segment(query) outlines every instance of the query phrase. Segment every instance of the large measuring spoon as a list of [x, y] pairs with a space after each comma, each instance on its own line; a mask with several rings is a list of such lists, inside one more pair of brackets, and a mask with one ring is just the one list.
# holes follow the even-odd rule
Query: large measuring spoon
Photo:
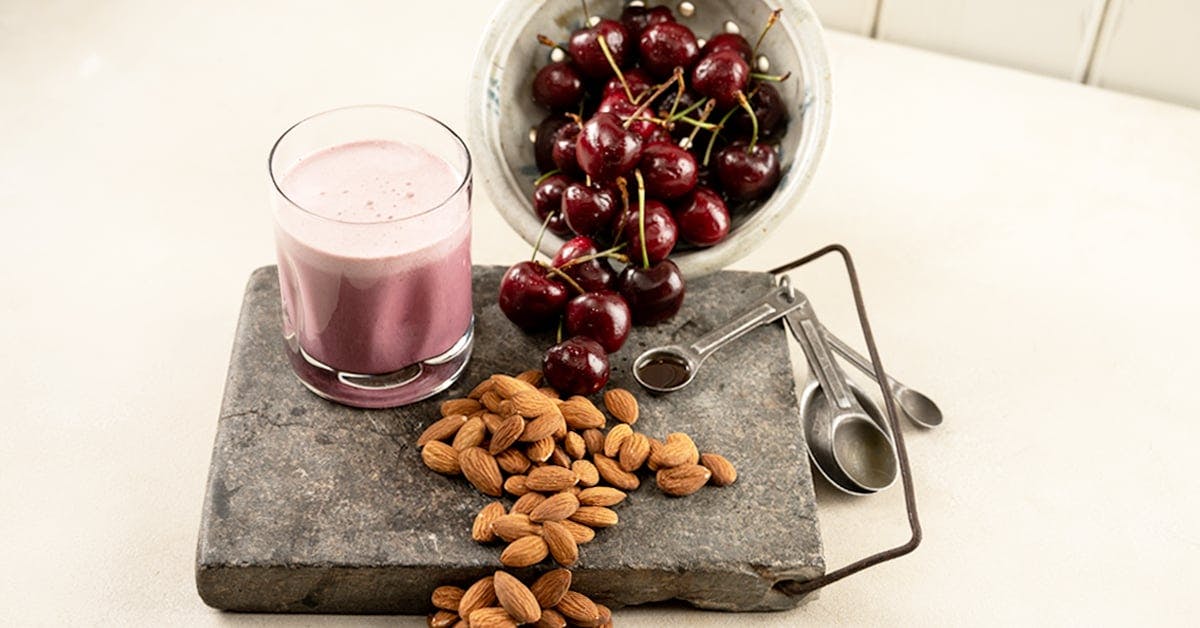
[[776, 321], [801, 305], [790, 285], [788, 278], [784, 276], [780, 279], [780, 283], [755, 304], [735, 317], [727, 323], [718, 327], [688, 346], [670, 345], [648, 349], [635, 359], [633, 366], [634, 377], [642, 386], [652, 391], [665, 393], [680, 390], [692, 382], [703, 362], [718, 349], [758, 327]]
[[817, 465], [827, 477], [848, 480], [848, 485], [838, 487], [857, 493], [873, 492], [885, 489], [894, 482], [898, 474], [898, 460], [890, 436], [868, 415], [852, 392], [845, 375], [834, 361], [819, 322], [811, 305], [803, 294], [796, 293], [796, 298], [802, 305], [786, 315], [786, 322], [803, 349], [813, 375], [830, 403], [810, 406], [816, 410], [810, 415], [803, 415], [810, 452]]
[[[943, 423], [943, 415], [938, 406], [927, 396], [902, 384], [890, 376], [885, 375], [887, 386], [890, 390], [893, 398], [902, 411], [913, 423], [926, 428], [935, 428]], [[832, 349], [868, 376], [877, 381], [876, 373], [871, 362], [828, 330], [822, 327], [822, 332]]]

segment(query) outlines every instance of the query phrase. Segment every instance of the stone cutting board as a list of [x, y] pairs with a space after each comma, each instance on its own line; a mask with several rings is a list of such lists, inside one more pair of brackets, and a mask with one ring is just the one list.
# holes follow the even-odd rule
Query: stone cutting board
[[[308, 392], [291, 373], [280, 340], [280, 301], [275, 267], [263, 267], [251, 275], [239, 321], [218, 426], [198, 542], [196, 574], [200, 597], [214, 608], [239, 611], [335, 613], [427, 613], [431, 591], [442, 583], [467, 584], [499, 568], [499, 547], [474, 544], [469, 533], [474, 514], [489, 501], [460, 478], [447, 478], [425, 469], [414, 441], [436, 415], [439, 401], [462, 394], [494, 372], [515, 373], [538, 366], [551, 337], [527, 337], [506, 320], [494, 302], [503, 268], [475, 267], [476, 346], [466, 373], [450, 391], [426, 402], [392, 410], [363, 411], [330, 403]], [[667, 498], [648, 481], [617, 508], [622, 521], [582, 547], [573, 587], [615, 607], [676, 599], [706, 609], [754, 611], [792, 608], [802, 601], [773, 587], [781, 581], [810, 579], [825, 571], [812, 484], [784, 328], [778, 324], [758, 329], [713, 357], [686, 391], [650, 398], [633, 381], [629, 363], [647, 346], [693, 339], [724, 321], [771, 285], [768, 274], [726, 271], [690, 281], [684, 307], [676, 319], [655, 327], [636, 329], [624, 349], [612, 357], [612, 385], [626, 387], [642, 396], [642, 416], [635, 428], [660, 438], [672, 430], [690, 433], [701, 449], [724, 453], [740, 469], [738, 483], [726, 488], [707, 488], [687, 498]], [[532, 574], [550, 568], [550, 563], [518, 572]]]

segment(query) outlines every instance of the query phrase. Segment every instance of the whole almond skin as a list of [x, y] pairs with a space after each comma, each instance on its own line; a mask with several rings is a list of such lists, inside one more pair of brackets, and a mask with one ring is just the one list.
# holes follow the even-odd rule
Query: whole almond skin
[[495, 571], [494, 576], [494, 588], [500, 604], [514, 621], [520, 624], [536, 622], [541, 617], [541, 608], [537, 600], [528, 587], [513, 576], [503, 571]]
[[556, 401], [560, 399], [558, 391], [551, 387], [546, 386], [538, 388], [538, 391], [547, 397], [551, 399]]
[[541, 370], [531, 369], [523, 372], [517, 375], [516, 379], [524, 382], [530, 384], [530, 386], [535, 387], [539, 385], [543, 378], [543, 374]]
[[531, 463], [524, 453], [516, 449], [509, 448], [495, 455], [498, 464], [502, 470], [510, 474], [523, 474], [530, 468]]
[[619, 523], [619, 518], [616, 512], [606, 507], [592, 506], [581, 506], [570, 518], [571, 521], [594, 528], [603, 528], [610, 527]]
[[472, 539], [481, 543], [488, 543], [493, 542], [496, 538], [492, 525], [497, 519], [505, 515], [505, 508], [502, 502], [495, 501], [490, 503], [480, 510], [473, 522], [472, 529]]
[[661, 450], [664, 444], [658, 438], [648, 437], [647, 439], [650, 445], [650, 453], [646, 462], [647, 468], [652, 471], [657, 471], [660, 467], [657, 461], [661, 456]]
[[571, 464], [571, 468], [579, 478], [579, 484], [588, 487], [592, 487], [599, 483], [600, 478], [598, 470], [594, 464], [590, 461], [581, 459], [575, 461]]
[[685, 496], [696, 492], [706, 484], [711, 476], [711, 472], [706, 468], [697, 464], [686, 464], [662, 469], [657, 472], [656, 481], [659, 487], [664, 493], [674, 496]]
[[480, 400], [483, 394], [493, 388], [494, 384], [490, 379], [486, 379], [475, 386], [467, 396], [470, 399]]
[[551, 399], [535, 389], [520, 392], [510, 398], [514, 411], [528, 418], [532, 418], [558, 412], [557, 404]]
[[618, 462], [602, 454], [594, 454], [594, 464], [603, 480], [615, 487], [625, 491], [634, 491], [640, 486], [640, 480], [636, 475], [621, 468]]
[[598, 429], [587, 429], [582, 434], [588, 453], [592, 454], [603, 453], [605, 437], [604, 433]]
[[586, 397], [574, 396], [562, 403], [559, 408], [568, 426], [572, 429], [579, 430], [603, 428], [606, 422], [604, 414]]
[[529, 515], [517, 513], [501, 515], [491, 523], [491, 528], [496, 536], [508, 542], [512, 542], [528, 536], [540, 534], [541, 526], [531, 521]]
[[500, 557], [501, 564], [513, 568], [526, 567], [539, 563], [548, 556], [549, 550], [545, 541], [540, 536], [532, 535], [520, 538], [508, 545], [503, 551]]
[[551, 464], [567, 468], [571, 466], [571, 459], [561, 446], [556, 446], [553, 451], [548, 461]]
[[588, 526], [569, 520], [560, 522], [573, 537], [577, 544], [581, 545], [592, 541], [595, 537], [595, 530]]
[[496, 392], [505, 399], [509, 399], [523, 392], [536, 392], [537, 389], [532, 384], [517, 377], [513, 377], [501, 374], [497, 374], [492, 376], [490, 380]]
[[433, 605], [437, 608], [453, 612], [456, 614], [461, 600], [465, 592], [463, 589], [453, 586], [440, 586], [433, 591], [431, 598]]
[[513, 505], [511, 511], [512, 514], [522, 514], [529, 515], [535, 507], [546, 499], [544, 495], [534, 492], [529, 492], [519, 497]]
[[549, 493], [564, 491], [577, 483], [578, 479], [574, 472], [569, 469], [552, 465], [533, 468], [526, 477], [526, 487], [530, 490]]
[[579, 557], [579, 549], [571, 533], [558, 521], [548, 521], [543, 524], [543, 533], [542, 537], [545, 541], [553, 559], [561, 565], [568, 567], [575, 564]]
[[565, 452], [573, 459], [582, 459], [588, 453], [587, 448], [582, 436], [578, 432], [570, 431], [566, 435], [563, 441], [562, 446]]
[[532, 584], [530, 588], [540, 606], [544, 609], [548, 609], [557, 605], [565, 593], [569, 590], [573, 578], [570, 570], [559, 568], [550, 571], [542, 575]]
[[472, 447], [476, 447], [482, 443], [487, 434], [486, 425], [481, 417], [470, 418], [459, 430], [454, 437], [452, 444], [455, 449], [460, 451]]
[[711, 453], [705, 453], [700, 456], [700, 463], [711, 472], [710, 484], [720, 487], [731, 485], [737, 480], [737, 471], [733, 464], [727, 459], [719, 454]]
[[440, 410], [443, 417], [458, 415], [469, 415], [477, 411], [483, 407], [476, 399], [465, 398], [445, 400], [440, 406]]
[[611, 487], [596, 487], [584, 489], [577, 497], [582, 506], [613, 506], [623, 501], [627, 496], [625, 492]]
[[520, 436], [521, 442], [535, 442], [552, 436], [563, 420], [561, 415], [548, 413], [542, 415], [538, 415], [532, 420], [527, 423], [523, 432]]
[[426, 428], [417, 440], [417, 446], [420, 447], [432, 440], [444, 441], [453, 437], [458, 431], [467, 421], [466, 415], [452, 415], [443, 418], [435, 422]]
[[530, 512], [529, 516], [532, 521], [540, 523], [563, 520], [569, 518], [581, 506], [576, 496], [568, 492], [561, 492], [551, 496], [540, 503]]
[[503, 494], [503, 485], [504, 481], [495, 458], [486, 450], [479, 447], [471, 447], [460, 451], [459, 456], [459, 461], [464, 477], [481, 492], [487, 495], [498, 497]]
[[632, 430], [629, 425], [621, 423], [612, 428], [605, 437], [604, 446], [604, 455], [612, 458], [617, 456], [624, 441], [633, 434]]
[[439, 473], [450, 475], [458, 475], [461, 471], [461, 465], [459, 461], [459, 452], [450, 446], [440, 441], [434, 440], [425, 444], [421, 451], [422, 460], [427, 467]]
[[468, 618], [470, 628], [516, 628], [517, 624], [504, 608], [500, 607], [485, 607], [472, 612]]
[[676, 432], [668, 435], [662, 447], [658, 452], [657, 466], [661, 469], [687, 464], [697, 464], [699, 457], [699, 453], [693, 441], [688, 435]]
[[567, 628], [567, 623], [564, 617], [554, 609], [543, 609], [542, 617], [534, 624], [534, 628]]
[[512, 495], [520, 497], [530, 492], [526, 484], [526, 476], [522, 475], [512, 475], [505, 480], [503, 486], [504, 491]]
[[500, 409], [502, 404], [505, 400], [496, 390], [492, 389], [483, 393], [479, 400], [483, 406], [493, 413], [500, 413]]
[[551, 437], [547, 437], [530, 444], [526, 450], [526, 455], [531, 461], [540, 462], [547, 462], [553, 453], [555, 445], [554, 441]]
[[431, 628], [451, 628], [459, 619], [458, 615], [454, 612], [444, 609], [440, 609], [428, 617], [427, 625]]
[[474, 610], [490, 606], [497, 601], [494, 588], [492, 576], [488, 576], [476, 582], [468, 588], [462, 597], [458, 609], [458, 614], [463, 617], [469, 616]]
[[594, 626], [600, 622], [600, 613], [594, 602], [585, 596], [575, 591], [568, 591], [560, 601], [556, 608], [567, 620], [586, 626]]
[[637, 471], [645, 462], [649, 456], [650, 452], [650, 444], [649, 439], [644, 435], [639, 433], [635, 433], [625, 439], [621, 446], [619, 454], [619, 462], [622, 469], [629, 472]]
[[604, 403], [609, 412], [619, 421], [632, 425], [638, 420], [639, 416], [638, 402], [632, 393], [627, 390], [619, 388], [613, 388], [604, 393]]
[[488, 449], [491, 454], [495, 455], [507, 449], [517, 441], [526, 428], [525, 422], [523, 418], [517, 415], [513, 415], [503, 420], [493, 435]]
[[485, 410], [479, 417], [483, 420], [487, 431], [490, 434], [494, 434], [499, 430], [505, 419], [505, 417]]

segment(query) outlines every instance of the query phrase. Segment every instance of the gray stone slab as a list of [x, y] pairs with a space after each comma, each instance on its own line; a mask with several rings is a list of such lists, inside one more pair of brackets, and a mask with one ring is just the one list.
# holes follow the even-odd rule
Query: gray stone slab
[[[494, 371], [513, 373], [537, 366], [550, 337], [528, 337], [517, 331], [494, 305], [501, 267], [475, 267], [477, 345], [466, 375], [450, 392], [430, 401], [395, 410], [363, 411], [327, 402], [306, 391], [291, 373], [281, 347], [278, 286], [274, 266], [252, 273], [239, 322], [217, 432], [197, 551], [197, 586], [203, 601], [216, 608], [241, 611], [347, 613], [425, 613], [432, 588], [444, 583], [468, 583], [498, 568], [499, 548], [472, 543], [468, 533], [474, 514], [489, 501], [460, 478], [441, 477], [423, 467], [414, 440], [435, 416], [439, 400], [462, 394]], [[757, 330], [711, 359], [687, 391], [644, 400], [637, 429], [658, 437], [675, 430], [691, 433], [702, 450], [722, 452], [739, 468], [739, 480], [732, 488], [707, 488], [685, 499], [667, 498], [648, 481], [618, 508], [622, 522], [583, 547], [574, 575], [577, 588], [615, 607], [676, 599], [706, 609], [748, 611], [792, 608], [802, 601], [773, 587], [781, 581], [810, 579], [825, 570], [812, 486], [784, 329], [778, 325]], [[691, 282], [683, 311], [670, 323], [636, 331], [624, 349], [613, 357], [613, 384], [639, 391], [630, 373], [630, 362], [644, 347], [697, 336], [723, 321], [770, 284], [766, 273], [722, 272]]]

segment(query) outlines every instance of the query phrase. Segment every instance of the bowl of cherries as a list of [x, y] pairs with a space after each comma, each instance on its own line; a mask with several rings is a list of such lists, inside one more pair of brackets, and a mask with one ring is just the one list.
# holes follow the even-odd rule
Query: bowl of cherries
[[819, 24], [805, 0], [717, 0], [674, 3], [610, 0], [508, 0], [498, 6], [476, 57], [470, 107], [471, 143], [477, 153], [478, 177], [509, 224], [534, 247], [534, 259], [513, 265], [503, 277], [498, 298], [500, 309], [519, 327], [529, 333], [557, 329], [559, 341], [545, 356], [544, 374], [557, 389], [589, 395], [607, 383], [607, 354], [621, 349], [632, 325], [653, 325], [673, 318], [685, 298], [686, 279], [718, 270], [750, 252], [794, 208], [816, 169], [828, 130], [830, 107], [829, 70]]

